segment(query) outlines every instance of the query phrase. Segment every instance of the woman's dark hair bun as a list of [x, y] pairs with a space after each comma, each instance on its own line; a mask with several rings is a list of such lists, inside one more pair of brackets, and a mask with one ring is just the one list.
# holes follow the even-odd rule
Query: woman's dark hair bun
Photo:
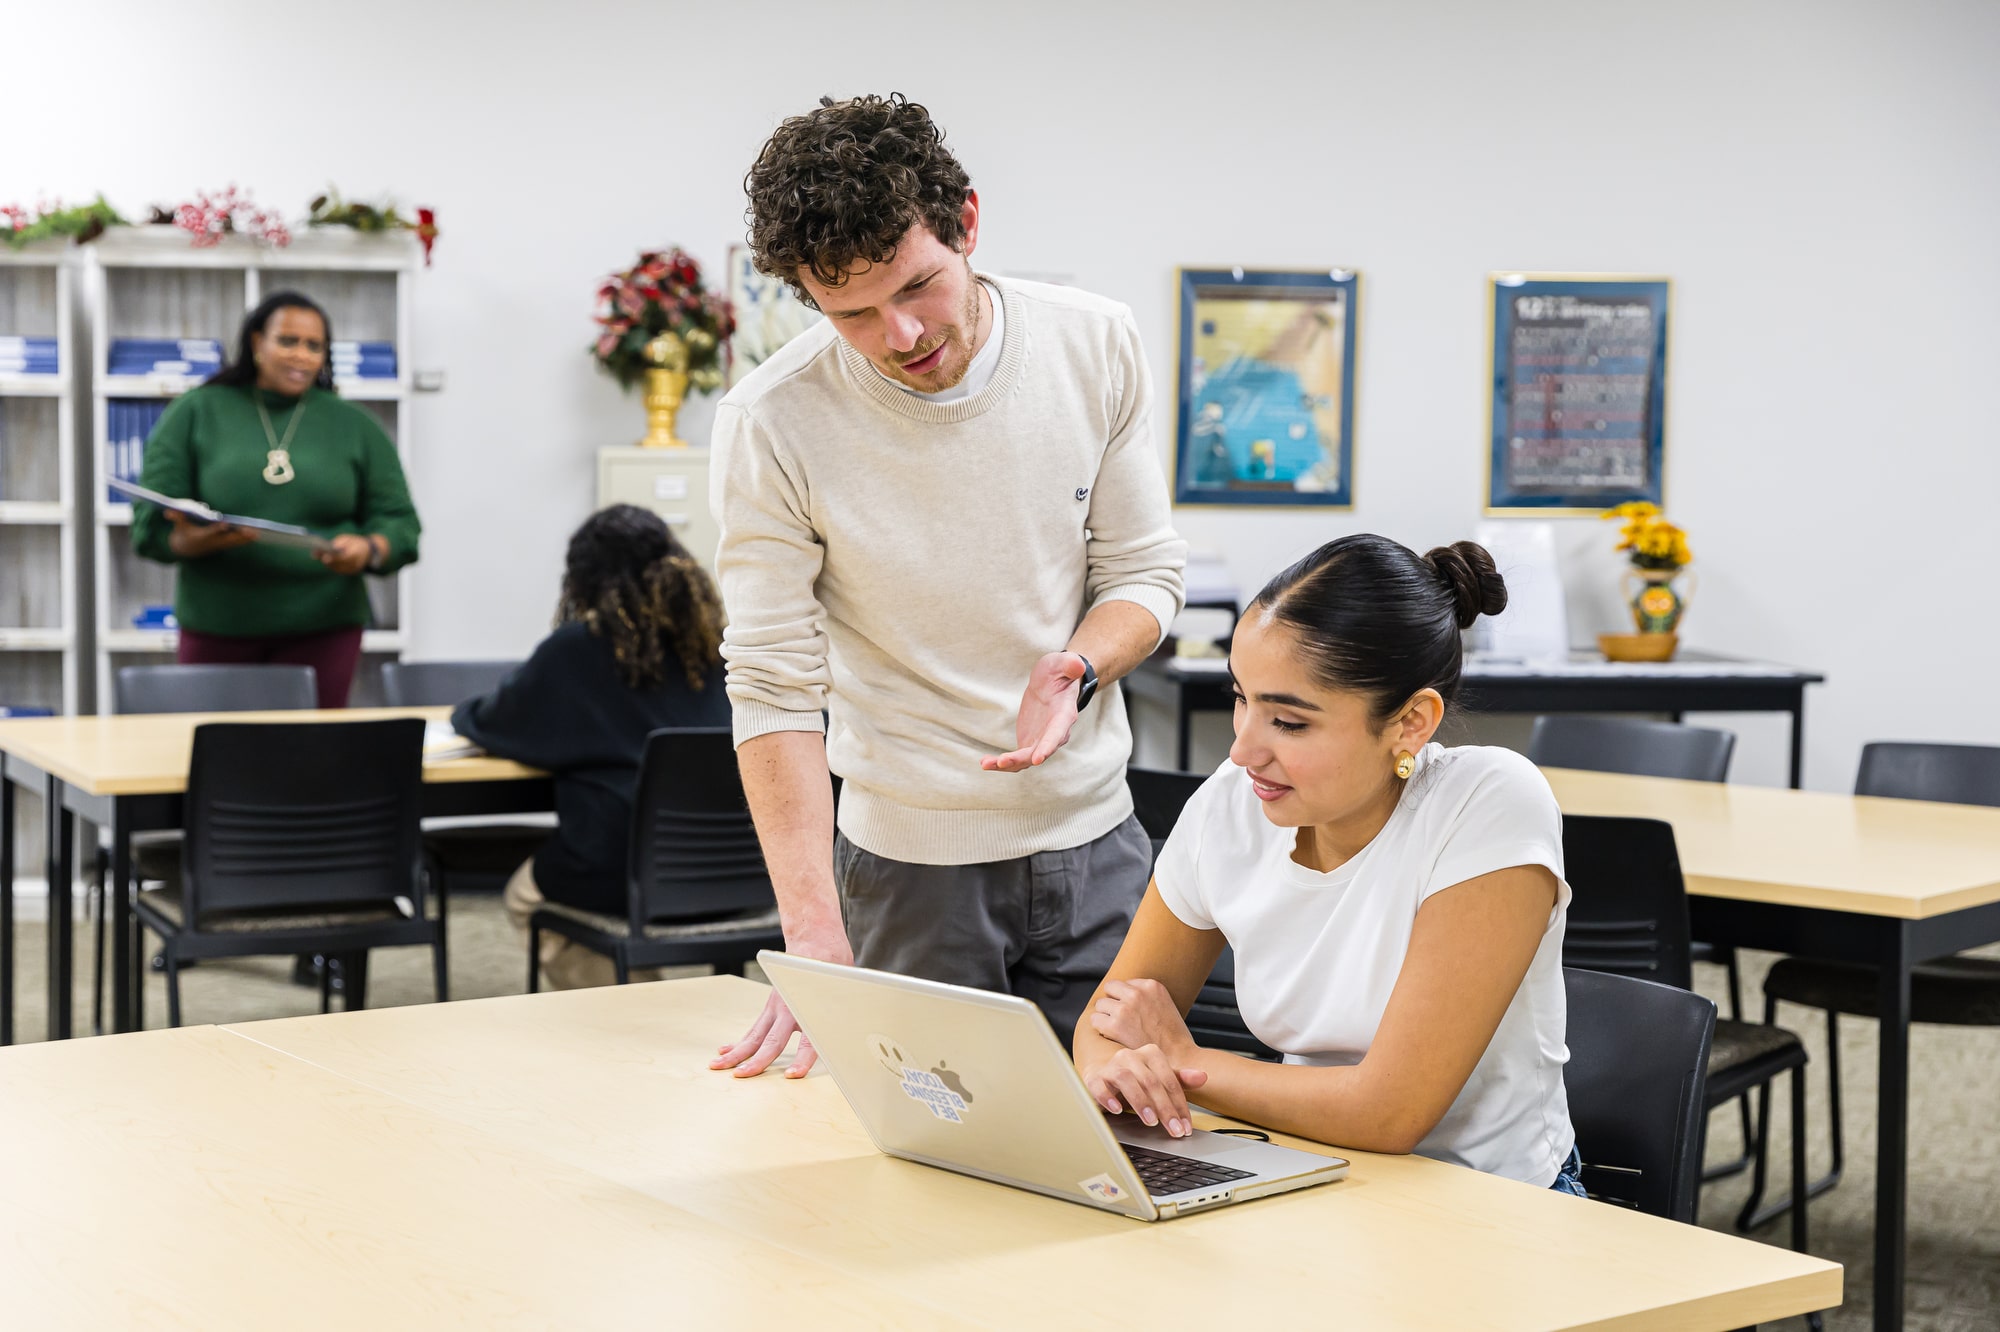
[[1509, 599], [1505, 584], [1490, 553], [1475, 542], [1461, 541], [1432, 549], [1425, 558], [1452, 593], [1458, 627], [1462, 630], [1470, 627], [1481, 614], [1494, 615], [1505, 609]]

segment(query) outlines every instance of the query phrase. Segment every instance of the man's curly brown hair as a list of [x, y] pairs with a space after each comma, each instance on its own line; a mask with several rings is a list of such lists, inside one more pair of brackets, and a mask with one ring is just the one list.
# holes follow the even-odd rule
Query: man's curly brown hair
[[944, 135], [922, 106], [895, 92], [886, 97], [869, 95], [838, 102], [823, 96], [819, 109], [784, 121], [764, 146], [745, 180], [750, 245], [758, 270], [785, 280], [808, 306], [815, 304], [800, 280], [806, 272], [824, 287], [838, 288], [856, 265], [890, 263], [902, 238], [913, 225], [922, 224], [943, 244], [955, 250], [965, 242], [962, 211], [970, 190], [969, 176], [944, 145]]
[[633, 505], [617, 504], [595, 513], [580, 526], [570, 540], [556, 623], [578, 621], [611, 646], [620, 678], [636, 691], [657, 688], [666, 681], [669, 663], [678, 665], [690, 688], [699, 690], [710, 673], [721, 666], [719, 651], [723, 616], [713, 582], [657, 514]]

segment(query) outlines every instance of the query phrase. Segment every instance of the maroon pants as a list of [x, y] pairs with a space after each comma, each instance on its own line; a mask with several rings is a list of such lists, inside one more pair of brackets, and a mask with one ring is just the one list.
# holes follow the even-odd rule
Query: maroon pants
[[363, 628], [355, 626], [316, 633], [265, 637], [237, 637], [206, 634], [184, 628], [179, 633], [177, 660], [184, 664], [284, 664], [312, 666], [316, 674], [317, 704], [320, 709], [345, 708], [361, 650]]

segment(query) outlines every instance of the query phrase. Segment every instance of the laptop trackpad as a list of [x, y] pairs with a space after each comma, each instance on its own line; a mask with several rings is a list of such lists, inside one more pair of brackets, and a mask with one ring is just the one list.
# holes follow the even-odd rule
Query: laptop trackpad
[[1223, 1161], [1230, 1156], [1268, 1147], [1263, 1141], [1199, 1129], [1188, 1137], [1174, 1138], [1163, 1127], [1148, 1126], [1128, 1115], [1111, 1120], [1112, 1135], [1121, 1143], [1206, 1161]]

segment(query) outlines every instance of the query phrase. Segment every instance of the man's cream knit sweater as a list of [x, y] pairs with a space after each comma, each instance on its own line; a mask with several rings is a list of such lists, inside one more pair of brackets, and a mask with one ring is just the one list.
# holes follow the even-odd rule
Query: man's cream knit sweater
[[1018, 703], [1037, 658], [1063, 648], [1086, 612], [1106, 600], [1131, 600], [1168, 626], [1181, 605], [1185, 544], [1175, 533], [1151, 429], [1152, 388], [1135, 323], [1125, 306], [1068, 288], [986, 278], [1005, 303], [1000, 365], [985, 389], [944, 405], [903, 393], [822, 322], [794, 339], [729, 393], [716, 411], [711, 500], [722, 530], [716, 568], [729, 621], [723, 647], [737, 743], [778, 730], [821, 730], [821, 708], [830, 709], [829, 766], [844, 779], [838, 826], [857, 846], [890, 859], [927, 864], [973, 864], [1082, 845], [1117, 826], [1132, 810], [1123, 774], [1131, 743], [1119, 690], [1107, 687], [1082, 714], [1068, 744], [1041, 767], [1015, 774], [982, 771], [979, 757], [1014, 750]]

